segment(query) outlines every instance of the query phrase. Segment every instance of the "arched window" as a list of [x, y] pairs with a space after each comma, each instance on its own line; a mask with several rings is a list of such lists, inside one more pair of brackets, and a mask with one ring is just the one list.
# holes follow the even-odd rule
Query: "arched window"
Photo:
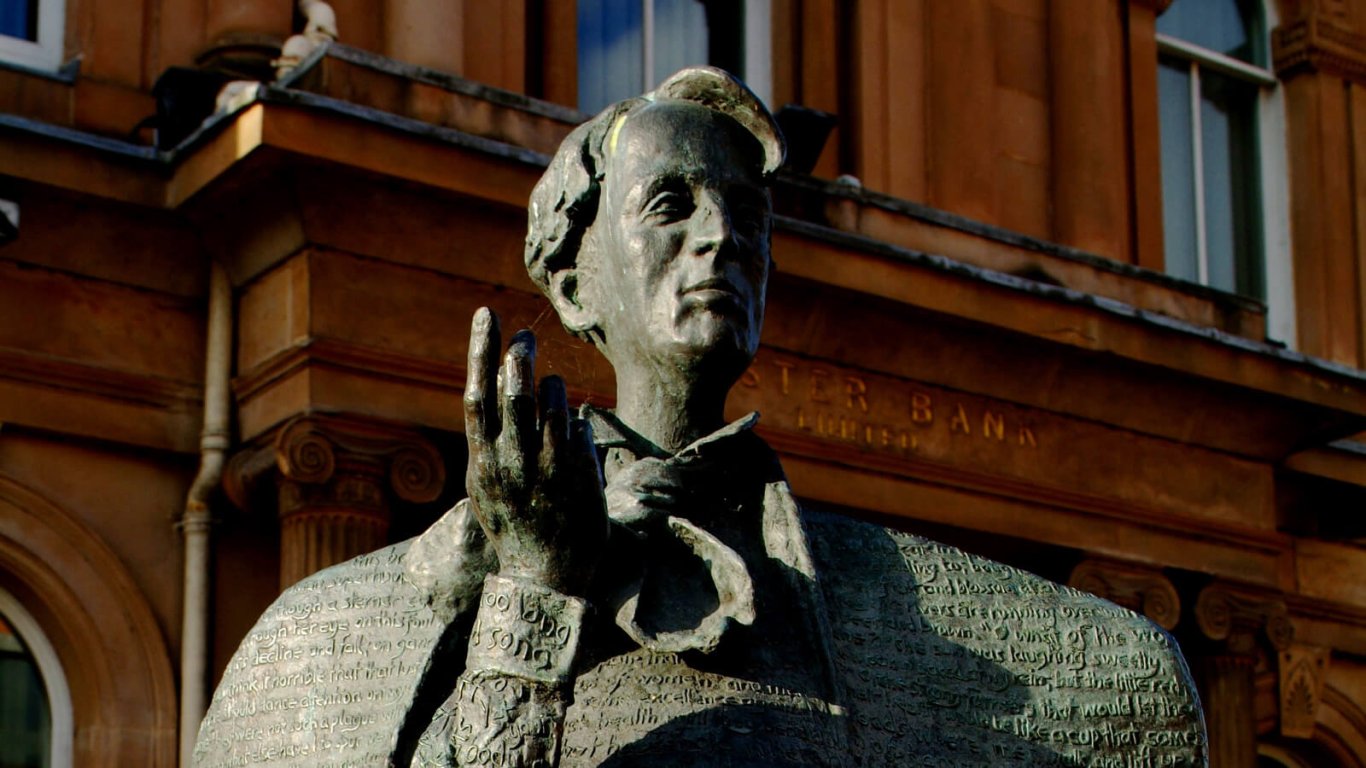
[[0, 61], [38, 70], [56, 71], [62, 64], [65, 11], [65, 0], [0, 0]]
[[69, 768], [72, 764], [72, 707], [66, 680], [55, 652], [36, 622], [20, 603], [7, 592], [0, 590], [0, 768]]
[[[1277, 81], [1268, 66], [1268, 19], [1260, 0], [1177, 0], [1157, 19], [1165, 261], [1169, 275], [1269, 302], [1274, 321], [1283, 321], [1290, 289], [1281, 261], [1288, 263], [1283, 132]], [[1284, 337], [1284, 326], [1272, 334]]]
[[577, 3], [578, 25], [578, 80], [579, 108], [593, 114], [611, 103], [644, 92], [686, 65], [713, 64], [740, 76], [762, 98], [767, 100], [770, 86], [770, 0], [581, 0]]

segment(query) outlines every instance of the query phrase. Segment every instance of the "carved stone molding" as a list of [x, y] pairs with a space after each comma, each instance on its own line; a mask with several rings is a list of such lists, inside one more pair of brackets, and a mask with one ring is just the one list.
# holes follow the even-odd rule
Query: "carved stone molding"
[[272, 435], [234, 456], [225, 475], [225, 488], [232, 501], [242, 510], [273, 506], [281, 525], [281, 583], [286, 586], [320, 569], [385, 545], [394, 503], [422, 504], [437, 500], [445, 486], [444, 460], [433, 445], [414, 431], [360, 418], [328, 415], [305, 415], [289, 420]]
[[1169, 631], [1175, 629], [1180, 616], [1180, 598], [1172, 583], [1157, 570], [1115, 561], [1088, 559], [1076, 566], [1069, 577], [1068, 585], [1091, 593], [1142, 614]]
[[1302, 19], [1280, 26], [1272, 32], [1272, 54], [1274, 69], [1280, 77], [1287, 78], [1299, 73], [1320, 71], [1359, 81], [1366, 81], [1366, 36], [1347, 27], [1340, 16], [1326, 11], [1312, 12]]
[[1330, 653], [1328, 648], [1297, 644], [1293, 644], [1278, 653], [1278, 680], [1280, 723], [1281, 735], [1292, 738], [1312, 738], [1317, 720]]
[[387, 478], [389, 489], [401, 500], [413, 503], [426, 503], [438, 498], [444, 486], [444, 464], [438, 451], [430, 443], [413, 432], [375, 423], [340, 417], [301, 416], [291, 420], [277, 432], [273, 446], [276, 465], [285, 477], [300, 483], [315, 484], [328, 482], [338, 470], [377, 474]]
[[1288, 648], [1293, 640], [1294, 630], [1284, 602], [1280, 597], [1259, 595], [1217, 583], [1204, 588], [1198, 597], [1195, 606], [1195, 617], [1201, 633], [1207, 639], [1221, 644], [1224, 653], [1242, 656], [1256, 656], [1258, 638], [1264, 637], [1275, 652]]

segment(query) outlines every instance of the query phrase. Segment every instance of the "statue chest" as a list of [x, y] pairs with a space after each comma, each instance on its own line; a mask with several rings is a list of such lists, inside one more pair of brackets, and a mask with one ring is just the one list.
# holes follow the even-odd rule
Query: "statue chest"
[[601, 661], [580, 673], [565, 723], [561, 765], [567, 768], [587, 766], [821, 766], [838, 764], [844, 753], [844, 724], [837, 711], [819, 691], [818, 668], [749, 668], [744, 678], [724, 672], [725, 663], [701, 669], [678, 655], [636, 649]]

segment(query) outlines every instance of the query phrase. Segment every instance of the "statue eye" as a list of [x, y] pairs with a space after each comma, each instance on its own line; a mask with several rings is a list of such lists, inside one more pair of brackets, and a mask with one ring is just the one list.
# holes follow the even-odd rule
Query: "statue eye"
[[732, 204], [731, 209], [732, 222], [737, 230], [753, 234], [762, 231], [768, 213], [768, 209], [765, 198], [756, 198], [746, 195], [740, 197]]
[[686, 218], [692, 213], [694, 206], [690, 197], [680, 192], [671, 190], [662, 192], [651, 198], [645, 209], [647, 216], [669, 224]]

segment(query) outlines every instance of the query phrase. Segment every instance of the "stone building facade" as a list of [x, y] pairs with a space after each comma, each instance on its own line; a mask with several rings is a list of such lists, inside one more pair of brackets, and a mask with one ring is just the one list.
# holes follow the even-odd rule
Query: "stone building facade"
[[460, 403], [468, 319], [483, 304], [542, 338], [542, 368], [566, 376], [573, 399], [611, 405], [608, 367], [558, 327], [521, 267], [526, 199], [550, 152], [596, 100], [642, 91], [654, 70], [707, 59], [739, 70], [783, 117], [794, 155], [775, 191], [774, 273], [764, 347], [732, 400], [736, 414], [755, 408], [803, 503], [909, 529], [1095, 592], [1145, 614], [1176, 635], [1201, 682], [1216, 766], [1366, 766], [1366, 193], [1366, 0], [754, 0], [733, 4], [656, 0], [329, 0], [0, 0], [0, 664], [0, 742], [56, 766], [177, 765], [185, 732], [242, 636], [281, 588], [316, 569], [418, 532], [461, 494], [464, 455]]

